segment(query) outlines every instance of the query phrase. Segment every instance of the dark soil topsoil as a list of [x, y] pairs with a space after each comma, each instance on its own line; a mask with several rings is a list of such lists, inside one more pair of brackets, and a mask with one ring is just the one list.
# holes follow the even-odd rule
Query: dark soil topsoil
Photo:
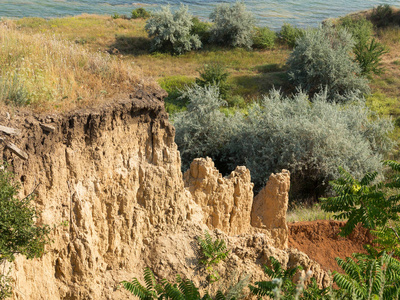
[[349, 237], [345, 238], [338, 235], [340, 229], [344, 224], [344, 222], [332, 221], [310, 221], [308, 222], [303, 222], [289, 223], [289, 247], [295, 248], [307, 254], [312, 259], [316, 261], [326, 270], [342, 272], [341, 268], [337, 264], [335, 258], [339, 257], [343, 259], [350, 256], [356, 252], [365, 253], [363, 245], [372, 242], [373, 238], [369, 231], [359, 225]]

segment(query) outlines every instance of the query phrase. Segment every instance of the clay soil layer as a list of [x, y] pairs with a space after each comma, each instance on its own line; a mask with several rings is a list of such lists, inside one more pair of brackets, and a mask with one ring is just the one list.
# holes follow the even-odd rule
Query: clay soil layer
[[350, 236], [346, 238], [339, 236], [340, 229], [344, 224], [344, 222], [332, 221], [309, 221], [307, 222], [299, 222], [288, 224], [289, 230], [289, 247], [297, 249], [307, 254], [312, 259], [316, 261], [326, 270], [342, 272], [341, 268], [337, 264], [335, 260], [336, 257], [344, 258], [349, 257], [354, 253], [358, 252], [365, 253], [363, 245], [371, 242], [373, 238], [367, 230], [359, 226], [356, 228]]

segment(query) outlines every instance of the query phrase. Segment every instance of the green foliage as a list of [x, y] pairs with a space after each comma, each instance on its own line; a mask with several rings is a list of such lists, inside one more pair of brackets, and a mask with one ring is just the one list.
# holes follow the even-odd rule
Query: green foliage
[[233, 5], [223, 4], [217, 5], [214, 11], [211, 13], [210, 18], [213, 22], [213, 25], [211, 29], [211, 34], [210, 41], [217, 44], [234, 47], [242, 47], [250, 49], [253, 43], [252, 39], [255, 20], [252, 14], [246, 10], [246, 6], [241, 2], [237, 2]]
[[399, 234], [400, 230], [400, 222], [399, 221], [395, 222], [390, 222], [384, 226], [379, 228], [375, 230], [371, 230], [371, 232], [375, 238], [373, 242], [373, 246], [369, 245], [368, 247], [371, 251], [375, 250], [377, 254], [378, 253], [384, 251], [387, 253], [393, 254], [396, 257], [400, 257], [400, 238]]
[[394, 14], [392, 7], [388, 4], [383, 4], [385, 5], [379, 5], [373, 9], [371, 16], [371, 19], [377, 27], [386, 27], [390, 24], [391, 24], [393, 20]]
[[356, 259], [349, 258], [343, 259], [337, 258], [338, 265], [345, 271], [345, 274], [335, 273], [334, 277], [334, 281], [340, 289], [337, 292], [339, 299], [380, 299], [384, 300], [399, 299], [400, 295], [400, 262], [384, 252], [378, 258], [373, 258], [367, 255], [357, 253], [352, 256]]
[[131, 14], [131, 18], [134, 19], [136, 19], [141, 18], [146, 19], [150, 17], [151, 17], [151, 13], [144, 8], [140, 7], [141, 8], [134, 9]]
[[[20, 188], [19, 184], [14, 182], [13, 175], [6, 168], [8, 167], [3, 165], [0, 171], [0, 264], [5, 264], [5, 262], [11, 262], [15, 259], [15, 255], [20, 254], [30, 259], [42, 256], [44, 252], [44, 247], [49, 241], [50, 228], [46, 225], [36, 225], [39, 214], [31, 202], [33, 197], [29, 196], [23, 199], [16, 198]], [[0, 278], [0, 295], [5, 296], [9, 294], [11, 290], [11, 280], [8, 275], [3, 274]]]
[[380, 43], [374, 39], [372, 39], [368, 42], [364, 43], [357, 43], [354, 48], [354, 52], [356, 59], [360, 66], [362, 70], [361, 74], [364, 75], [372, 73], [377, 74], [381, 74], [383, 70], [380, 66], [382, 58], [382, 56], [388, 52], [384, 46]]
[[288, 75], [291, 82], [296, 86], [306, 91], [311, 95], [326, 89], [329, 101], [334, 101], [339, 102], [348, 100], [347, 94], [352, 93], [359, 96], [369, 92], [368, 82], [367, 79], [361, 76], [362, 71], [358, 64], [354, 62], [351, 55], [353, 47], [355, 43], [351, 36], [347, 31], [340, 29], [336, 30], [332, 25], [327, 25], [314, 30], [308, 30], [302, 37], [297, 40], [297, 46], [291, 54], [287, 62], [289, 68]]
[[121, 17], [118, 13], [113, 13], [115, 14], [111, 15], [112, 19], [117, 19]]
[[12, 105], [21, 106], [27, 105], [30, 103], [29, 94], [20, 78], [16, 75], [10, 77], [3, 77], [0, 76], [0, 101], [8, 105]]
[[193, 17], [189, 14], [187, 6], [181, 5], [179, 9], [176, 12], [172, 13], [169, 6], [164, 6], [161, 11], [153, 13], [146, 23], [145, 28], [150, 38], [152, 38], [151, 45], [151, 51], [161, 51], [170, 52], [176, 54], [181, 54], [193, 49], [197, 49], [201, 47], [201, 42], [199, 36], [190, 33], [193, 24], [192, 19]]
[[265, 49], [272, 49], [275, 47], [276, 39], [277, 41], [277, 36], [275, 32], [271, 30], [267, 27], [263, 27], [261, 28], [256, 28], [255, 33], [253, 39], [253, 46], [254, 48]]
[[224, 240], [217, 239], [213, 240], [209, 233], [205, 231], [204, 237], [198, 237], [197, 240], [200, 247], [200, 254], [201, 256], [199, 260], [200, 264], [204, 265], [209, 274], [209, 281], [212, 282], [219, 281], [220, 277], [217, 271], [212, 268], [216, 265], [221, 261], [227, 258], [229, 254], [230, 250], [227, 250], [226, 245]]
[[212, 25], [211, 23], [205, 22], [200, 21], [198, 17], [193, 17], [192, 19], [193, 25], [192, 25], [190, 33], [193, 35], [198, 35], [203, 45], [208, 43], [210, 38], [210, 29]]
[[323, 193], [327, 187], [323, 184], [339, 176], [338, 167], [341, 166], [354, 172], [358, 178], [367, 172], [381, 169], [382, 155], [391, 148], [392, 144], [387, 135], [394, 128], [390, 121], [374, 116], [363, 102], [354, 98], [345, 105], [327, 102], [326, 94], [318, 94], [310, 101], [305, 93], [298, 93], [293, 98], [283, 97], [278, 91], [272, 91], [270, 95], [249, 107], [245, 113], [238, 112], [228, 117], [219, 111], [224, 102], [218, 99], [219, 95], [215, 87], [197, 87], [185, 92], [190, 102], [187, 111], [173, 116], [176, 129], [176, 141], [182, 156], [183, 171], [187, 169], [194, 158], [208, 156], [212, 158], [220, 170], [224, 171], [227, 165], [232, 169], [239, 165], [244, 165], [250, 169], [256, 190], [262, 187], [270, 174], [288, 168], [291, 173], [293, 195], [299, 198], [316, 197]]
[[350, 32], [353, 37], [355, 41], [355, 45], [353, 49], [355, 56], [356, 61], [358, 62], [361, 68], [361, 74], [366, 75], [372, 73], [379, 74], [383, 71], [380, 67], [381, 58], [383, 54], [388, 53], [384, 46], [372, 37], [373, 31], [373, 24], [364, 17], [356, 18], [349, 16], [340, 19], [340, 27], [344, 28]]
[[[11, 268], [9, 268], [8, 272], [4, 274], [1, 274], [0, 272], [0, 299], [5, 299], [12, 296], [12, 287], [13, 281], [10, 275]], [[5, 267], [4, 265], [3, 268]]]
[[297, 39], [301, 37], [305, 34], [305, 30], [295, 27], [290, 24], [285, 23], [281, 28], [280, 32], [278, 34], [279, 41], [283, 44], [287, 44], [290, 48], [294, 48], [296, 44]]
[[199, 71], [200, 78], [196, 78], [196, 84], [203, 87], [210, 85], [214, 85], [218, 87], [220, 96], [223, 99], [227, 99], [230, 88], [230, 86], [227, 81], [229, 74], [226, 69], [222, 64], [218, 63], [211, 63], [207, 64], [201, 69]]
[[235, 298], [229, 296], [229, 294], [225, 295], [219, 289], [213, 299], [207, 292], [201, 297], [199, 290], [190, 279], [182, 279], [180, 275], [177, 275], [176, 283], [171, 283], [164, 279], [157, 281], [152, 271], [147, 267], [144, 272], [145, 285], [142, 285], [136, 277], [130, 282], [126, 281], [122, 281], [121, 284], [124, 288], [142, 300], [160, 299], [183, 300], [234, 300]]
[[376, 183], [378, 172], [369, 172], [360, 180], [355, 179], [351, 174], [340, 168], [341, 177], [331, 183], [332, 188], [338, 196], [322, 199], [322, 207], [325, 211], [339, 213], [334, 217], [349, 219], [341, 230], [341, 234], [346, 236], [349, 235], [358, 223], [362, 223], [365, 228], [374, 229], [381, 227], [385, 227], [389, 221], [399, 221], [400, 205], [400, 194], [393, 194], [388, 191], [400, 188], [400, 164], [393, 161], [386, 161], [385, 164], [389, 166], [395, 174], [390, 179], [385, 182], [380, 181]]
[[370, 40], [373, 34], [373, 24], [368, 20], [364, 17], [359, 17], [347, 16], [339, 19], [339, 27], [342, 28], [346, 29], [352, 36], [356, 43], [362, 42], [366, 42]]
[[250, 285], [249, 287], [251, 292], [255, 295], [261, 297], [266, 296], [273, 297], [277, 294], [275, 290], [278, 286], [281, 294], [282, 293], [287, 296], [291, 295], [295, 292], [296, 288], [296, 284], [291, 280], [296, 274], [299, 270], [302, 270], [301, 266], [297, 266], [286, 270], [282, 268], [281, 263], [272, 256], [270, 258], [271, 268], [265, 265], [264, 268], [264, 272], [273, 280], [267, 281], [256, 282], [254, 286]]
[[371, 119], [371, 111], [361, 102], [353, 98], [353, 103], [346, 106], [327, 102], [326, 94], [318, 94], [310, 101], [304, 93], [298, 93], [292, 98], [283, 97], [279, 92], [273, 91], [268, 97], [264, 97], [260, 102], [249, 108], [246, 116], [242, 116], [241, 123], [237, 124], [239, 117], [233, 118], [230, 125], [235, 128], [235, 134], [230, 139], [226, 147], [231, 166], [244, 164], [250, 169], [253, 181], [256, 185], [256, 189], [262, 187], [269, 175], [273, 172], [279, 172], [283, 169], [289, 169], [291, 173], [292, 185], [292, 193], [298, 198], [311, 198], [323, 193], [327, 187], [323, 184], [338, 176], [337, 168], [342, 165], [360, 175], [365, 171], [380, 170], [381, 166], [382, 154], [389, 150], [392, 144], [386, 134], [393, 128], [389, 121], [377, 118]]
[[163, 89], [169, 94], [164, 100], [166, 109], [168, 113], [172, 114], [183, 111], [185, 110], [188, 102], [188, 98], [182, 98], [182, 92], [187, 86], [191, 86], [194, 82], [194, 79], [184, 76], [173, 76], [161, 78], [158, 82]]
[[[311, 278], [311, 282], [306, 286], [306, 283], [310, 278], [313, 272], [309, 271], [305, 274], [301, 266], [298, 266], [284, 270], [282, 267], [280, 262], [273, 257], [270, 257], [271, 268], [267, 266], [264, 266], [264, 272], [273, 280], [269, 281], [263, 281], [254, 283], [256, 286], [249, 285], [250, 292], [260, 298], [266, 296], [273, 299], [283, 299], [287, 300], [302, 299], [316, 300], [314, 299], [324, 299], [324, 296], [327, 295], [327, 289], [319, 289], [314, 278]], [[298, 282], [296, 283], [295, 278], [300, 271], [302, 271]]]
[[196, 85], [187, 88], [182, 93], [182, 99], [188, 99], [187, 110], [173, 115], [173, 119], [176, 130], [176, 136], [175, 140], [178, 145], [182, 160], [182, 170], [186, 170], [194, 158], [208, 156], [216, 160], [220, 157], [225, 150], [224, 147], [228, 141], [234, 129], [231, 123], [231, 119], [219, 110], [220, 106], [225, 106], [226, 102], [220, 99], [218, 87], [211, 85], [203, 87]]

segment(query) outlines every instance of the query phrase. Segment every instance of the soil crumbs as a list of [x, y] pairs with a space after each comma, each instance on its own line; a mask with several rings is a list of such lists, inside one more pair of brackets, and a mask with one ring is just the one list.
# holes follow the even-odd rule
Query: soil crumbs
[[289, 232], [289, 247], [297, 249], [307, 254], [312, 259], [319, 263], [323, 269], [333, 271], [343, 272], [334, 258], [339, 257], [343, 259], [351, 256], [354, 252], [365, 253], [366, 252], [362, 245], [372, 242], [373, 238], [367, 229], [358, 226], [349, 237], [345, 238], [338, 235], [341, 227], [345, 224], [345, 222], [333, 221], [319, 221], [313, 221], [290, 223], [288, 224]]

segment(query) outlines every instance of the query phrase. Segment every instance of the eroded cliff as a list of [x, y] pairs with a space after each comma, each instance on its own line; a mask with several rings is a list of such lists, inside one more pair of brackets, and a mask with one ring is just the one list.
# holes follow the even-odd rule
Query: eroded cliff
[[[274, 207], [270, 213], [261, 213], [261, 219], [251, 215], [253, 203], [249, 170], [240, 166], [227, 178], [222, 177], [209, 159], [196, 160], [183, 181], [179, 153], [174, 142], [174, 128], [168, 121], [162, 101], [163, 93], [141, 93], [94, 108], [56, 115], [35, 115], [28, 113], [10, 111], [1, 113], [1, 125], [17, 129], [16, 133], [1, 133], [3, 144], [0, 150], [3, 160], [7, 160], [24, 187], [21, 196], [35, 192], [37, 207], [43, 212], [40, 222], [55, 225], [52, 235], [54, 241], [48, 248], [43, 258], [30, 261], [20, 257], [16, 261], [13, 275], [15, 280], [14, 299], [126, 299], [129, 293], [116, 289], [118, 282], [141, 276], [144, 267], [149, 266], [161, 277], [174, 279], [177, 272], [199, 283], [202, 277], [196, 269], [197, 257], [194, 242], [207, 228], [226, 240], [231, 250], [231, 258], [219, 266], [221, 276], [227, 283], [244, 272], [250, 274], [255, 281], [264, 277], [260, 264], [267, 262], [270, 255], [278, 256], [285, 265], [307, 261], [307, 267], [318, 268], [317, 264], [306, 259], [306, 255], [287, 250], [287, 229], [285, 220], [288, 186], [279, 188], [280, 197], [275, 198], [269, 193], [270, 201], [279, 201], [277, 205], [261, 201], [256, 212]], [[279, 215], [278, 223], [266, 219]], [[257, 220], [256, 228], [251, 226], [251, 219]], [[325, 273], [321, 273], [319, 281], [323, 282]]]

